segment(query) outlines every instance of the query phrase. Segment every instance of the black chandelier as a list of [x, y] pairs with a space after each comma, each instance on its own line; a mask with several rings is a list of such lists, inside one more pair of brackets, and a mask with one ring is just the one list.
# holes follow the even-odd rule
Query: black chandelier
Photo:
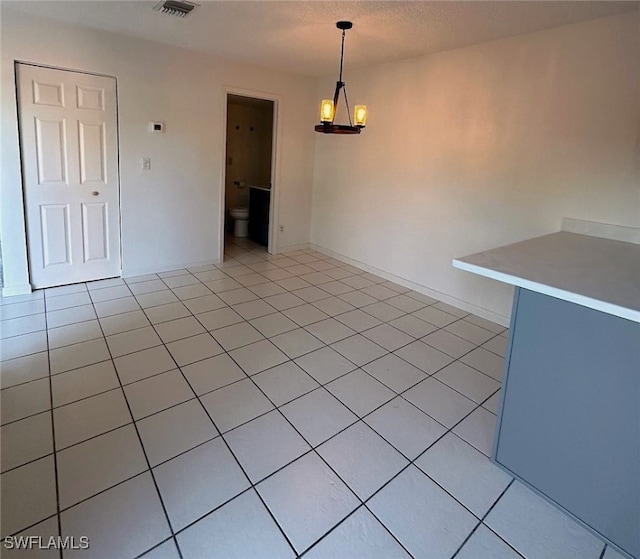
[[[333, 100], [329, 99], [322, 100], [320, 112], [320, 116], [321, 124], [315, 126], [315, 131], [327, 134], [360, 134], [362, 128], [364, 128], [366, 123], [366, 105], [356, 105], [354, 109], [354, 118], [352, 123], [351, 119], [349, 105], [346, 90], [346, 85], [342, 78], [343, 69], [344, 51], [345, 32], [353, 26], [352, 22], [348, 21], [338, 21], [335, 26], [342, 31], [342, 37], [339, 78], [337, 82]], [[334, 120], [337, 108], [339, 97], [341, 90], [343, 93], [349, 119], [349, 125], [334, 124]]]

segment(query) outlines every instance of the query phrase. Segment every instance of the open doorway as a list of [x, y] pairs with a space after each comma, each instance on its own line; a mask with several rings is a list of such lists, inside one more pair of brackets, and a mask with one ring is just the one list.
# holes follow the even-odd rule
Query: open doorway
[[275, 101], [230, 93], [227, 96], [227, 110], [224, 208], [224, 256], [233, 256], [235, 252], [249, 248], [268, 250], [270, 247], [272, 206], [274, 201], [272, 196], [274, 156]]

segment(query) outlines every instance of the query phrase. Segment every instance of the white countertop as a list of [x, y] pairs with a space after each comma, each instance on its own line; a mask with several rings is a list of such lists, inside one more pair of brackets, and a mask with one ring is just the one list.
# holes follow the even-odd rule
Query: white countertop
[[452, 262], [454, 267], [574, 303], [640, 323], [640, 245], [636, 244], [565, 232], [559, 232], [456, 259]]

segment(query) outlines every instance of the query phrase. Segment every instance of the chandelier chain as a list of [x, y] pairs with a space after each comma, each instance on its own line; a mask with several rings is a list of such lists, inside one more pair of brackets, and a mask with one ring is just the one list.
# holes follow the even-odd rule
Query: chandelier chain
[[343, 67], [344, 51], [345, 35], [345, 31], [343, 28], [342, 33], [341, 54], [340, 58], [340, 62], [339, 81], [341, 82], [343, 81], [342, 77], [343, 73]]

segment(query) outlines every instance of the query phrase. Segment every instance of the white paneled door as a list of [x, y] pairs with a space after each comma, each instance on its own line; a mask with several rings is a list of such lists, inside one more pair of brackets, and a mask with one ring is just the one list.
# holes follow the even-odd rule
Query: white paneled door
[[121, 275], [116, 90], [116, 82], [114, 78], [22, 64], [17, 64], [21, 148], [31, 283], [35, 289], [117, 276]]

